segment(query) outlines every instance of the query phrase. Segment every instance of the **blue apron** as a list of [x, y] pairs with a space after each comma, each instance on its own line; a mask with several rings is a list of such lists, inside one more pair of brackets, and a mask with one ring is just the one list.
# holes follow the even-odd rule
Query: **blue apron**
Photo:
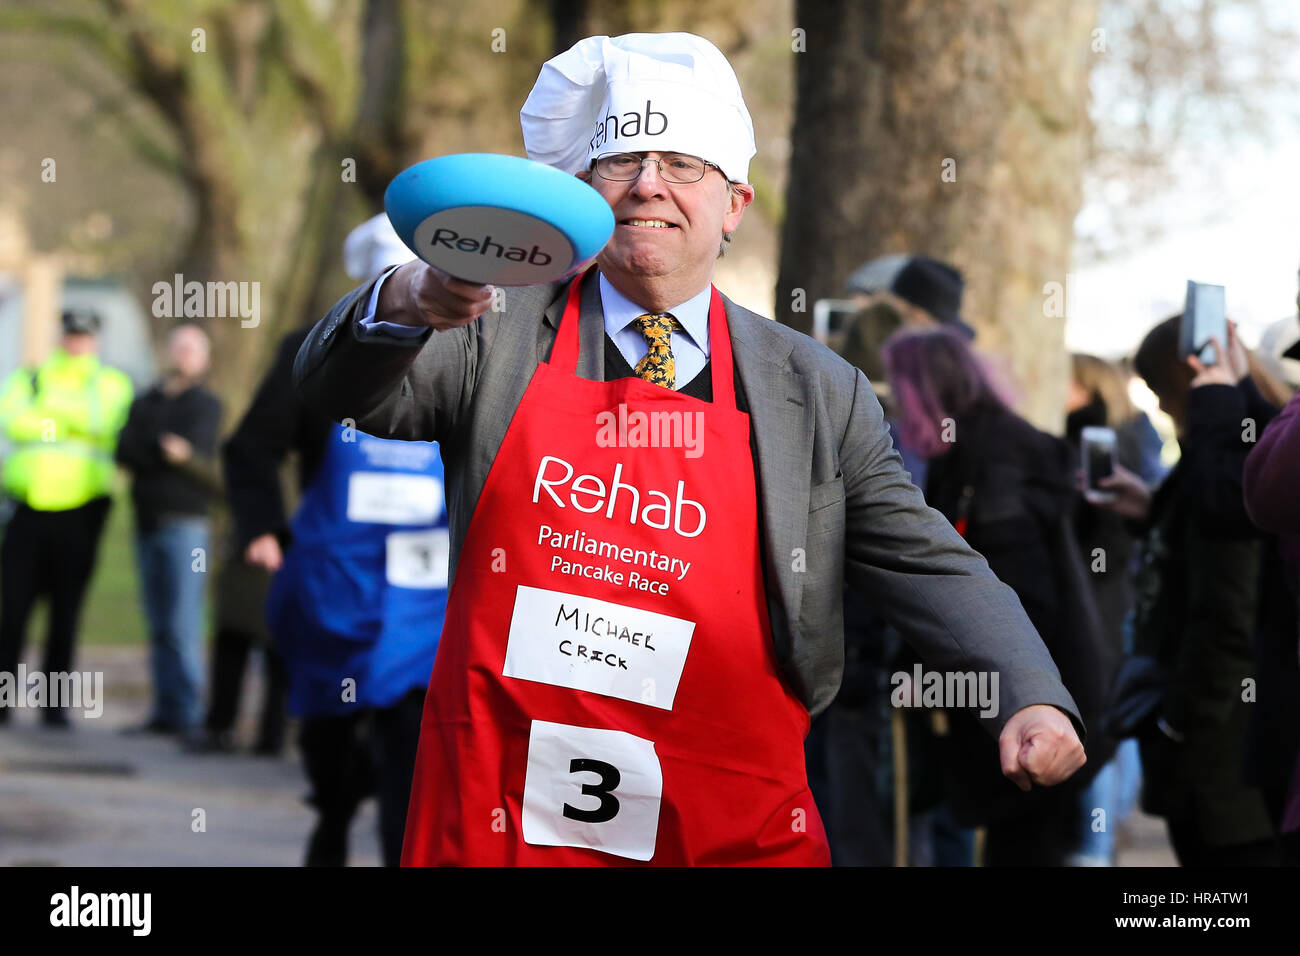
[[352, 713], [359, 707], [390, 707], [412, 689], [427, 687], [446, 609], [449, 542], [441, 463], [436, 443], [384, 440], [335, 424], [317, 474], [304, 493], [291, 525], [293, 540], [267, 600], [267, 620], [283, 656], [289, 676], [289, 707], [295, 717]]

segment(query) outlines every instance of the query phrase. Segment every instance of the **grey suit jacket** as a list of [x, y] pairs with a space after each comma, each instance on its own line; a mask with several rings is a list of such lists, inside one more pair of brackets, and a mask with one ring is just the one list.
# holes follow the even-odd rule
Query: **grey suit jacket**
[[[1053, 704], [1071, 715], [1082, 737], [1082, 723], [1053, 661], [1017, 599], [939, 513], [927, 507], [894, 451], [879, 403], [862, 373], [804, 334], [746, 311], [724, 298], [739, 387], [747, 398], [756, 450], [767, 598], [777, 658], [791, 687], [815, 716], [837, 693], [843, 666], [842, 594], [846, 582], [874, 600], [933, 670], [999, 673], [1000, 709], [984, 723], [995, 734], [1016, 710], [1034, 703]], [[314, 328], [295, 360], [294, 377], [307, 403], [374, 435], [407, 440], [436, 440], [442, 445], [450, 526], [452, 573], [482, 488], [514, 412], [539, 362], [547, 359], [562, 314], [566, 284], [504, 290], [506, 305], [463, 328], [405, 341], [362, 339], [355, 332], [374, 283], [345, 296]], [[604, 381], [604, 326], [597, 281], [588, 281], [582, 290], [579, 377]]]

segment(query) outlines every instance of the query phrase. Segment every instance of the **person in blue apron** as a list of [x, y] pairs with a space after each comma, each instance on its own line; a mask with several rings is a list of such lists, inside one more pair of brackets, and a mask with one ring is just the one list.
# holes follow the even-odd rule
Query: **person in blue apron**
[[292, 543], [273, 582], [267, 606], [267, 620], [287, 665], [290, 713], [302, 718], [300, 746], [319, 817], [305, 857], [308, 866], [344, 865], [349, 826], [362, 799], [377, 794], [384, 865], [398, 864], [423, 706], [446, 606], [449, 544], [441, 462], [436, 443], [381, 439], [335, 424], [314, 480], [307, 486], [292, 524]]

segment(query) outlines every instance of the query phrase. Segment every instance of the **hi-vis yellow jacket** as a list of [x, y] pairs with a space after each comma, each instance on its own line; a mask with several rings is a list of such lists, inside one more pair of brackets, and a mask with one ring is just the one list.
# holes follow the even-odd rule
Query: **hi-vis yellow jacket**
[[95, 498], [111, 493], [115, 471], [113, 456], [118, 435], [126, 420], [134, 390], [128, 377], [118, 369], [103, 365], [95, 355], [72, 356], [59, 348], [39, 369], [21, 368], [13, 373], [0, 391], [0, 429], [10, 445], [0, 478], [6, 493], [36, 510], [57, 511], [80, 507]]

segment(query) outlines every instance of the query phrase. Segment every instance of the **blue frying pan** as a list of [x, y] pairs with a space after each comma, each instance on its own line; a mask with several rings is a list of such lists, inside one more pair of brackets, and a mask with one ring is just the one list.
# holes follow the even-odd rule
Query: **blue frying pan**
[[595, 258], [613, 233], [615, 222], [609, 205], [593, 187], [552, 167], [523, 158], [488, 153], [466, 153], [425, 160], [399, 173], [385, 193], [385, 210], [398, 235], [421, 260], [462, 280], [505, 286], [520, 286], [550, 283], [582, 270]]

